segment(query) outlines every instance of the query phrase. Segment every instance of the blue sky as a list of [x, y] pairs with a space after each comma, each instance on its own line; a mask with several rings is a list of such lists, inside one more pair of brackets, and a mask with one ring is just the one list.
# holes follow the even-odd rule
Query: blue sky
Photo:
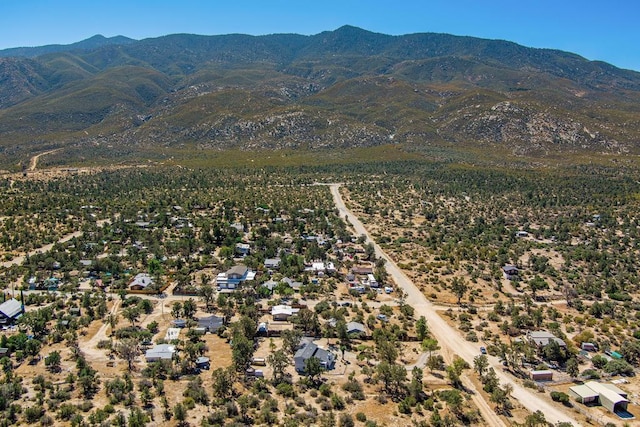
[[622, 68], [640, 70], [640, 0], [508, 0], [397, 0], [393, 1], [371, 0], [229, 0], [225, 1], [211, 0], [0, 0], [0, 48], [72, 43], [100, 33], [105, 36], [123, 35], [137, 39], [176, 33], [190, 33], [208, 35], [238, 33], [257, 35], [281, 33], [315, 34], [347, 24], [382, 33], [396, 35], [420, 32], [434, 32], [513, 41], [526, 46], [552, 48], [574, 52], [592, 60], [604, 60]]

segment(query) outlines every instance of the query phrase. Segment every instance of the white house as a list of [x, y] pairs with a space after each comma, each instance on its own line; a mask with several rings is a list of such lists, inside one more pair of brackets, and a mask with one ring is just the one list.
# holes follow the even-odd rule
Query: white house
[[219, 288], [224, 289], [236, 289], [238, 285], [245, 281], [249, 281], [255, 279], [256, 273], [249, 270], [247, 266], [241, 265], [237, 265], [226, 271], [228, 272], [219, 273], [216, 278], [216, 284]]
[[129, 285], [129, 290], [143, 290], [150, 286], [154, 284], [154, 280], [149, 274], [145, 273], [140, 273], [135, 276], [133, 280]]
[[176, 350], [174, 345], [164, 344], [160, 344], [146, 351], [145, 358], [147, 362], [152, 362], [160, 360], [172, 360], [175, 354]]
[[287, 321], [293, 315], [299, 312], [299, 308], [294, 308], [290, 306], [284, 305], [277, 305], [272, 307], [271, 313], [274, 321]]

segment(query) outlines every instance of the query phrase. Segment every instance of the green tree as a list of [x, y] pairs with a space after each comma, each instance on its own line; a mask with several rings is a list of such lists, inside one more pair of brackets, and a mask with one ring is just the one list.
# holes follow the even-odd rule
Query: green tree
[[192, 319], [195, 314], [197, 310], [197, 307], [194, 300], [191, 298], [187, 299], [189, 300], [184, 301], [182, 309], [183, 314], [186, 319]]
[[233, 396], [233, 386], [235, 379], [235, 374], [232, 368], [230, 367], [225, 369], [221, 368], [216, 369], [212, 372], [213, 386], [212, 384], [214, 397], [224, 400], [227, 400]]
[[416, 331], [417, 339], [421, 342], [423, 342], [427, 337], [429, 332], [428, 329], [426, 318], [424, 316], [420, 316], [416, 323]]
[[128, 307], [122, 310], [122, 314], [125, 318], [131, 322], [132, 326], [136, 326], [135, 325], [140, 316], [140, 311], [138, 307], [136, 306], [131, 306], [133, 307]]
[[172, 305], [171, 313], [174, 318], [177, 319], [181, 317], [183, 311], [182, 308], [182, 303], [179, 301], [175, 301]]
[[296, 353], [300, 344], [303, 334], [301, 330], [295, 329], [285, 330], [282, 333], [283, 347], [288, 353], [292, 355]]
[[572, 378], [577, 378], [579, 374], [579, 367], [577, 359], [575, 357], [571, 357], [566, 363], [566, 371], [570, 376]]
[[127, 366], [129, 371], [133, 371], [133, 363], [138, 355], [140, 354], [140, 350], [137, 339], [129, 338], [128, 339], [124, 339], [117, 343], [114, 350], [118, 356], [127, 362]]
[[489, 366], [489, 362], [487, 356], [483, 354], [483, 355], [476, 356], [474, 359], [474, 368], [475, 370], [481, 378], [482, 379], [486, 370]]
[[454, 277], [451, 284], [451, 289], [454, 294], [457, 298], [457, 303], [460, 304], [461, 300], [464, 296], [468, 290], [468, 286], [464, 279], [459, 277]]
[[433, 350], [434, 351], [436, 351], [440, 349], [437, 339], [427, 338], [422, 341], [422, 349], [429, 352], [429, 358], [431, 358]]
[[313, 357], [313, 356], [305, 360], [304, 367], [304, 373], [311, 381], [315, 383], [322, 373], [323, 369], [320, 361], [317, 357]]
[[61, 357], [60, 353], [58, 351], [54, 351], [49, 354], [49, 355], [45, 357], [45, 367], [52, 372], [60, 372]]
[[248, 367], [250, 366], [254, 351], [254, 347], [252, 342], [242, 335], [236, 333], [233, 338], [232, 359], [235, 370], [239, 372], [245, 372]]
[[548, 285], [546, 281], [541, 277], [537, 275], [529, 281], [528, 286], [532, 294], [533, 300], [536, 300], [537, 295], [537, 291], [547, 289]]
[[268, 357], [267, 361], [273, 370], [273, 381], [274, 385], [280, 384], [285, 379], [286, 368], [289, 364], [289, 359], [287, 355], [284, 350], [280, 349], [271, 353]]
[[201, 286], [198, 292], [200, 297], [204, 303], [207, 311], [211, 311], [212, 309], [215, 298], [215, 291], [213, 287], [209, 282], [210, 281], [204, 279], [205, 275], [203, 275], [203, 284]]

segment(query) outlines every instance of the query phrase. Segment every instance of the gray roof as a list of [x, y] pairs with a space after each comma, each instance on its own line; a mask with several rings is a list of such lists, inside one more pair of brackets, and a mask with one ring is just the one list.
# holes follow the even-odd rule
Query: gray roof
[[13, 319], [17, 317], [18, 315], [22, 313], [23, 309], [22, 303], [16, 299], [12, 298], [12, 299], [6, 301], [0, 305], [0, 312], [4, 317]]
[[330, 352], [318, 347], [315, 343], [311, 342], [306, 345], [302, 348], [297, 351], [293, 359], [300, 359], [304, 361], [312, 357], [315, 357], [319, 359], [322, 364], [330, 365], [332, 360], [332, 356]]
[[559, 338], [555, 337], [552, 333], [545, 331], [530, 331], [528, 335], [529, 340], [533, 341], [537, 346], [544, 346], [549, 345], [550, 341], [554, 341], [561, 346], [565, 347], [566, 345], [565, 341]]
[[352, 333], [365, 332], [365, 328], [364, 324], [357, 322], [350, 322], [346, 324], [348, 333]]
[[205, 328], [209, 330], [209, 332], [216, 332], [219, 328], [223, 326], [224, 322], [224, 318], [213, 315], [209, 317], [199, 318], [198, 321], [198, 326]]
[[244, 265], [235, 265], [227, 271], [227, 276], [229, 277], [233, 275], [236, 275], [242, 277], [247, 273], [248, 269], [248, 267]]
[[210, 359], [208, 357], [200, 356], [202, 357], [198, 357], [196, 361], [196, 365], [202, 365], [210, 363]]
[[294, 359], [300, 358], [303, 360], [305, 360], [313, 356], [316, 351], [318, 347], [315, 343], [311, 342], [306, 345], [298, 350], [294, 355]]
[[175, 352], [175, 346], [167, 344], [160, 344], [146, 351], [145, 356], [146, 359], [156, 360], [160, 359], [167, 360], [171, 360]]

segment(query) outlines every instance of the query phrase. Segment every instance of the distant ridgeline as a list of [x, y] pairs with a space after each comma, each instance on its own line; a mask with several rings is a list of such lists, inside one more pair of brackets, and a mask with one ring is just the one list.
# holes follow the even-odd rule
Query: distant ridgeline
[[510, 42], [429, 33], [389, 36], [348, 26], [311, 36], [279, 34], [258, 37], [245, 35], [205, 36], [179, 34], [137, 41], [123, 37], [106, 38], [99, 36], [74, 44], [0, 50], [0, 150], [4, 168], [27, 162], [30, 155], [58, 148], [64, 148], [41, 159], [45, 165], [101, 159], [105, 161], [178, 155], [195, 149], [216, 152], [223, 150], [319, 150], [395, 145], [407, 150], [437, 146], [534, 156], [553, 155], [557, 153], [635, 153], [640, 139], [640, 73], [619, 69], [606, 63], [589, 61], [577, 55], [555, 50], [527, 48]]

